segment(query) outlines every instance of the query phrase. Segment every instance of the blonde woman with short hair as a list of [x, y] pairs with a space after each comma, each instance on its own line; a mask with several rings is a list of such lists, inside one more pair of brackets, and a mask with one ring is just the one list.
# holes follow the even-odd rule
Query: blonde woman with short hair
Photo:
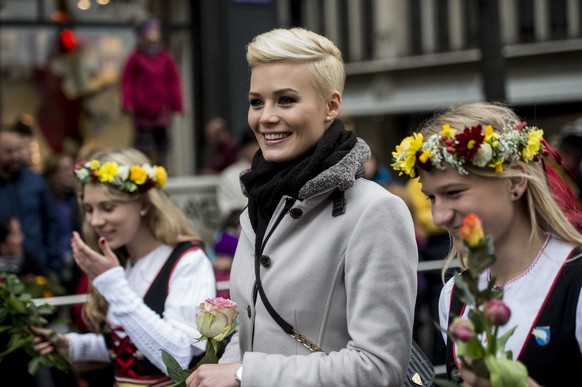
[[249, 171], [240, 175], [249, 206], [240, 216], [241, 232], [231, 272], [231, 297], [240, 307], [239, 326], [218, 365], [202, 365], [186, 381], [191, 386], [401, 386], [406, 376], [411, 348], [416, 285], [417, 252], [411, 215], [403, 201], [377, 184], [363, 178], [364, 165], [371, 155], [369, 145], [345, 129], [340, 118], [345, 75], [341, 53], [329, 39], [308, 30], [294, 28], [272, 30], [256, 37], [247, 47], [247, 58], [251, 71], [248, 120], [260, 146]]

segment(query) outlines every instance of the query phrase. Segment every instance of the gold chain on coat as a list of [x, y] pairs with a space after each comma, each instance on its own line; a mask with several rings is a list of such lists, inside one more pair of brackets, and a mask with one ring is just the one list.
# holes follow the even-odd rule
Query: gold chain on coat
[[294, 328], [290, 334], [295, 340], [300, 343], [311, 352], [324, 352], [322, 349], [306, 337], [297, 331]]

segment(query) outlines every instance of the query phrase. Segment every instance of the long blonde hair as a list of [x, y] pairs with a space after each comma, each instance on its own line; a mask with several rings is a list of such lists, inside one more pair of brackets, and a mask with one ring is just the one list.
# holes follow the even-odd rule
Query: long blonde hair
[[[180, 242], [191, 241], [203, 242], [202, 236], [193, 230], [184, 214], [171, 201], [167, 194], [160, 189], [153, 188], [142, 194], [130, 194], [122, 192], [110, 185], [105, 185], [112, 196], [127, 200], [143, 201], [148, 204], [148, 211], [144, 218], [148, 227], [155, 239], [164, 244], [174, 247]], [[106, 318], [108, 307], [106, 302], [96, 289], [90, 286], [88, 299], [83, 312], [87, 325], [94, 331], [100, 333], [106, 331]], [[132, 148], [124, 148], [98, 152], [92, 158], [101, 162], [114, 161], [121, 165], [142, 165], [150, 162], [144, 154]], [[92, 226], [83, 220], [83, 236], [87, 244], [96, 251], [100, 253], [98, 245], [98, 236]], [[125, 263], [126, 253], [122, 247], [116, 253], [122, 265]], [[79, 188], [79, 197], [81, 201], [84, 187], [82, 184]]]
[[[520, 177], [527, 179], [528, 183], [524, 198], [528, 216], [532, 229], [531, 240], [542, 240], [548, 234], [582, 248], [582, 236], [567, 218], [556, 202], [552, 193], [545, 170], [541, 162], [533, 162], [525, 163], [519, 160], [520, 168], [504, 168], [503, 172], [498, 173], [465, 165], [466, 169], [471, 173], [482, 177], [503, 179]], [[452, 127], [457, 128], [470, 127], [478, 125], [491, 125], [496, 132], [501, 132], [504, 127], [514, 127], [522, 121], [511, 109], [504, 105], [496, 103], [473, 103], [453, 107], [429, 120], [421, 126], [420, 131], [425, 136], [442, 131], [443, 124], [448, 124]], [[452, 260], [457, 257], [463, 268], [467, 267], [462, 256], [451, 249], [444, 266], [442, 273], [443, 279]]]

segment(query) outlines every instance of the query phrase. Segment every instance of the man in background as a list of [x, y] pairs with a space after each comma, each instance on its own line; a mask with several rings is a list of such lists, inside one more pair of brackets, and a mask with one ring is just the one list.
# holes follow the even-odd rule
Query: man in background
[[63, 254], [60, 244], [61, 231], [55, 202], [42, 176], [29, 169], [23, 157], [25, 153], [22, 148], [25, 144], [15, 127], [0, 129], [0, 212], [6, 216], [14, 216], [20, 221], [21, 227], [25, 235], [24, 248], [36, 254], [40, 262], [45, 268], [58, 274], [62, 268], [63, 262]]

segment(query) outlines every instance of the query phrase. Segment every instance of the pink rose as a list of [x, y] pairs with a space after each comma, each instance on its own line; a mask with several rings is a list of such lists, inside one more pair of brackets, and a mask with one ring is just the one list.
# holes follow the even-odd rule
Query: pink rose
[[456, 317], [453, 321], [448, 330], [450, 335], [455, 339], [465, 342], [470, 341], [475, 335], [475, 329], [473, 323], [469, 320], [460, 317]]
[[494, 299], [487, 302], [484, 306], [484, 315], [487, 320], [492, 324], [499, 326], [506, 324], [511, 316], [511, 312], [509, 308], [503, 301]]
[[216, 341], [221, 341], [233, 332], [237, 326], [236, 321], [238, 313], [236, 304], [230, 300], [219, 297], [208, 299], [200, 305], [200, 310], [196, 316], [197, 326], [200, 333], [206, 338], [214, 339]]

